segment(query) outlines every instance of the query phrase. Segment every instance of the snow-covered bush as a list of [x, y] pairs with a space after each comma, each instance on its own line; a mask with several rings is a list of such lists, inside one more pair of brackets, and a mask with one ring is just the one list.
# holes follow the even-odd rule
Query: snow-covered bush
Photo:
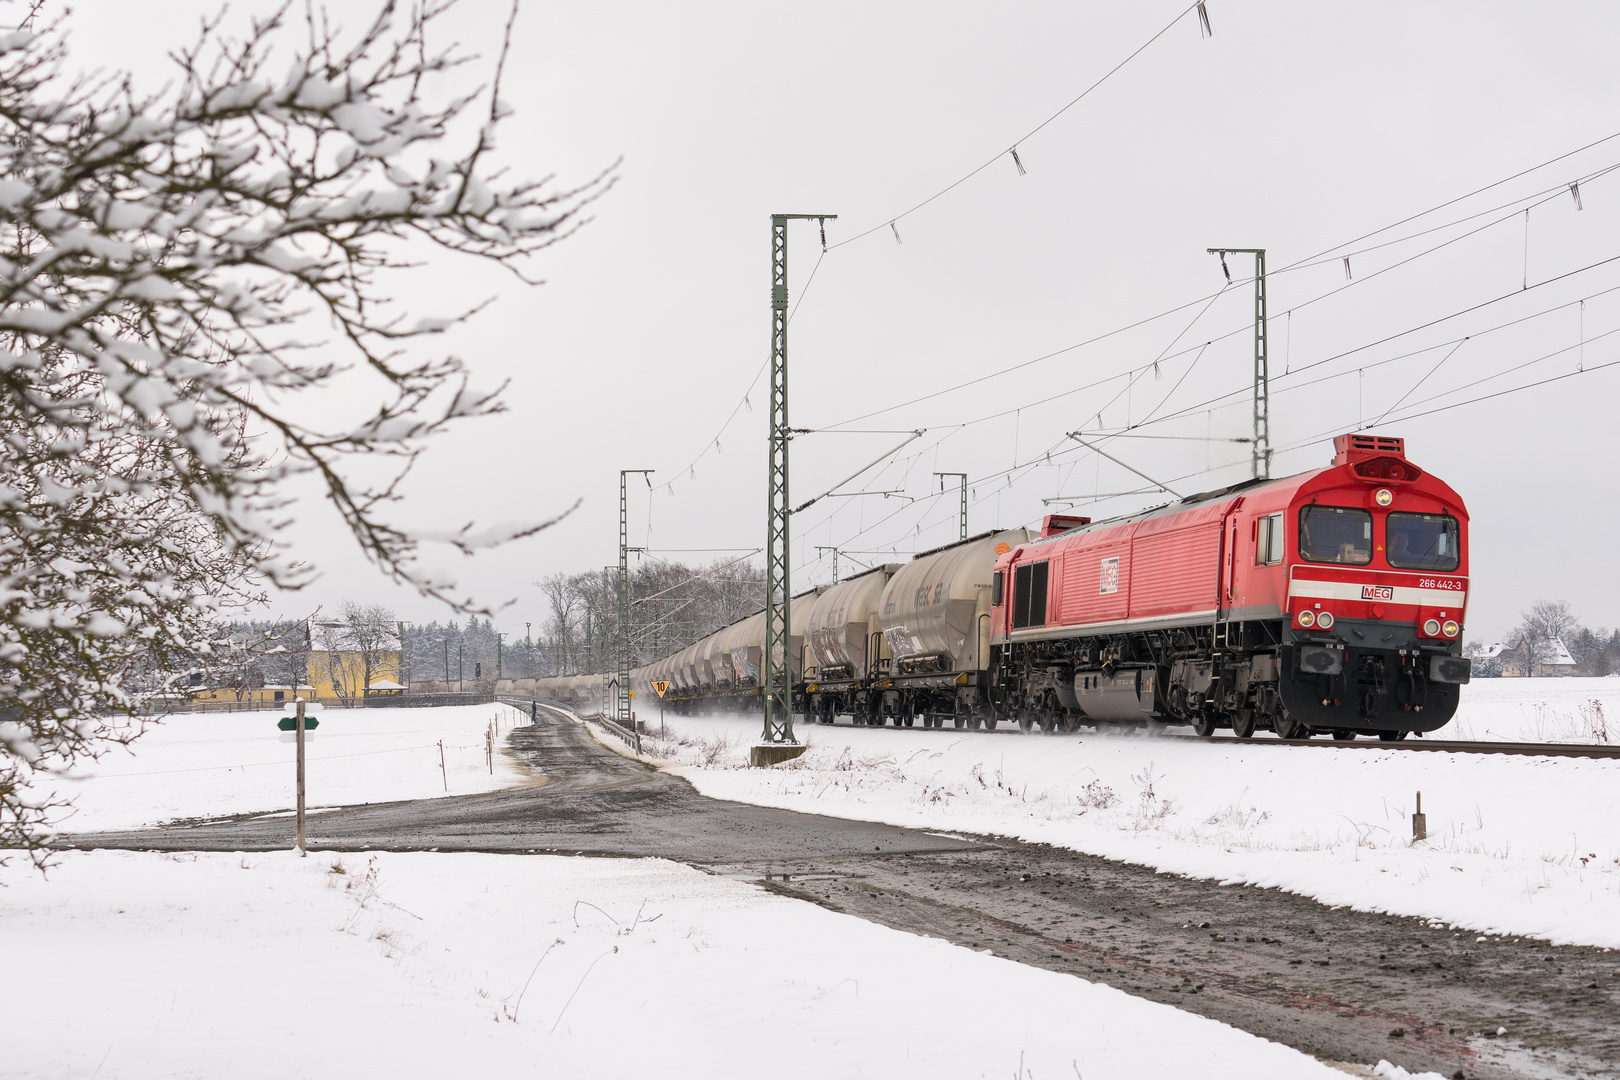
[[[122, 679], [133, 661], [206, 650], [206, 625], [219, 606], [252, 599], [266, 583], [297, 588], [314, 568], [292, 562], [277, 535], [287, 522], [289, 479], [315, 477], [369, 558], [394, 579], [465, 610], [472, 602], [418, 564], [419, 544], [438, 539], [465, 551], [534, 532], [544, 524], [414, 535], [384, 516], [423, 441], [457, 421], [498, 411], [498, 393], [471, 389], [466, 366], [454, 356], [420, 357], [409, 346], [468, 317], [419, 318], [390, 303], [394, 275], [437, 253], [457, 253], [511, 267], [578, 228], [584, 208], [613, 182], [611, 170], [573, 189], [506, 179], [490, 162], [505, 104], [499, 98], [501, 55], [485, 92], [434, 103], [425, 88], [473, 59], [434, 42], [456, 0], [380, 4], [358, 32], [345, 34], [315, 8], [290, 21], [288, 4], [233, 40], [209, 23], [193, 47], [174, 54], [175, 77], [167, 89], [146, 94], [127, 76], [74, 75], [61, 24], [0, 34], [0, 847], [37, 849], [51, 808], [29, 801], [27, 776], [92, 753], [115, 733], [98, 718], [133, 706]], [[371, 382], [342, 396], [357, 412], [326, 427], [305, 420], [338, 378]]]

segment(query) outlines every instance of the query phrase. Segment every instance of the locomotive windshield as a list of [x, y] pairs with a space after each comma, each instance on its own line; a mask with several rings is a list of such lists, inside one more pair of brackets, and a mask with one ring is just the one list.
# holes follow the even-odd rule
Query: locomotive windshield
[[1386, 522], [1386, 555], [1390, 566], [1406, 569], [1453, 571], [1459, 566], [1459, 531], [1456, 519], [1448, 515], [1389, 513]]
[[1311, 561], [1355, 565], [1365, 565], [1371, 562], [1372, 544], [1372, 516], [1365, 510], [1338, 507], [1310, 505], [1300, 511], [1299, 550], [1301, 558]]

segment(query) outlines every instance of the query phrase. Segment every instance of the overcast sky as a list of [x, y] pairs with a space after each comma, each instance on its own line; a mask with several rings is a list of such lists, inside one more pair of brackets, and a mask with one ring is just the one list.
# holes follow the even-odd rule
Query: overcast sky
[[[793, 443], [792, 492], [802, 502], [923, 428], [925, 434], [842, 490], [905, 493], [826, 500], [802, 514], [794, 533], [795, 588], [831, 580], [831, 564], [814, 546], [839, 545], [861, 562], [893, 561], [956, 537], [956, 494], [940, 495], [933, 471], [969, 473], [971, 531], [1038, 522], [1050, 497], [1075, 497], [1075, 512], [1107, 517], [1163, 501], [1143, 494], [1088, 501], [1141, 483], [1064, 436], [1155, 421], [1137, 432], [1185, 439], [1118, 438], [1108, 451], [1184, 493], [1246, 478], [1248, 447], [1250, 420], [1252, 262], [1233, 256], [1230, 289], [1209, 246], [1268, 249], [1275, 475], [1326, 464], [1333, 434], [1360, 427], [1406, 438], [1410, 457], [1461, 492], [1473, 520], [1469, 639], [1494, 640], [1536, 598], [1566, 599], [1589, 625], [1620, 623], [1620, 577], [1609, 562], [1617, 492], [1617, 388], [1620, 356], [1619, 264], [1620, 236], [1620, 172], [1566, 186], [1620, 163], [1619, 137], [1358, 244], [1357, 239], [1620, 131], [1620, 81], [1612, 76], [1620, 9], [1603, 3], [1298, 3], [1210, 0], [1211, 39], [1190, 13], [1088, 97], [1018, 145], [1026, 176], [1004, 158], [889, 229], [886, 223], [1022, 138], [1173, 20], [1181, 3], [526, 3], [504, 94], [515, 108], [499, 150], [515, 172], [579, 183], [621, 157], [618, 181], [583, 232], [537, 259], [538, 289], [462, 261], [434, 260], [399, 285], [425, 316], [493, 295], [494, 305], [443, 345], [469, 358], [486, 383], [509, 380], [508, 413], [442, 439], [412, 479], [399, 518], [413, 526], [548, 517], [582, 498], [580, 510], [541, 537], [445, 566], [500, 613], [497, 625], [518, 635], [544, 618], [537, 578], [616, 563], [618, 469], [657, 469], [630, 489], [631, 543], [688, 562], [741, 555], [764, 544], [766, 391], [758, 374], [769, 350], [769, 215], [826, 211], [829, 245], [881, 228], [824, 255], [815, 224], [796, 223], [790, 236], [792, 424], [822, 430]], [[86, 64], [131, 66], [153, 81], [209, 3], [80, 2], [72, 19], [76, 55]], [[290, 615], [347, 598], [391, 603], [406, 620], [444, 618], [444, 610], [384, 582], [316, 505], [301, 513], [300, 550], [325, 568], [323, 580], [276, 609]], [[492, 59], [504, 6], [480, 1], [456, 13], [455, 37]], [[1571, 377], [1470, 404], [1461, 403], [1561, 375]], [[358, 24], [370, 4], [331, 5]]]

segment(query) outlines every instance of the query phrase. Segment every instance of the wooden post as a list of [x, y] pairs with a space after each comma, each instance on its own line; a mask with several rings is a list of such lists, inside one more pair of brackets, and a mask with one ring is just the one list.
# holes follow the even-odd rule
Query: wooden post
[[305, 751], [305, 726], [306, 702], [300, 698], [296, 704], [296, 843], [302, 857], [307, 857], [305, 823], [306, 788]]
[[1422, 812], [1421, 795], [1420, 790], [1416, 796], [1416, 810], [1412, 817], [1412, 823], [1413, 841], [1426, 840], [1426, 815]]
[[441, 757], [441, 773], [444, 784], [444, 790], [448, 792], [447, 775], [447, 771], [445, 765], [444, 749], [442, 740], [439, 740], [439, 746]]

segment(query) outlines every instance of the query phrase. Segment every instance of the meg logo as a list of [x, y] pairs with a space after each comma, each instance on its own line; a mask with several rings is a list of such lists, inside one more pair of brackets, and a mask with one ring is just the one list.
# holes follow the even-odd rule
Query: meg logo
[[1100, 562], [1100, 578], [1099, 595], [1117, 593], [1119, 584], [1119, 566], [1120, 560], [1118, 556], [1103, 558]]
[[1364, 585], [1361, 590], [1361, 599], [1371, 601], [1391, 601], [1393, 597], [1393, 590], [1392, 586]]

